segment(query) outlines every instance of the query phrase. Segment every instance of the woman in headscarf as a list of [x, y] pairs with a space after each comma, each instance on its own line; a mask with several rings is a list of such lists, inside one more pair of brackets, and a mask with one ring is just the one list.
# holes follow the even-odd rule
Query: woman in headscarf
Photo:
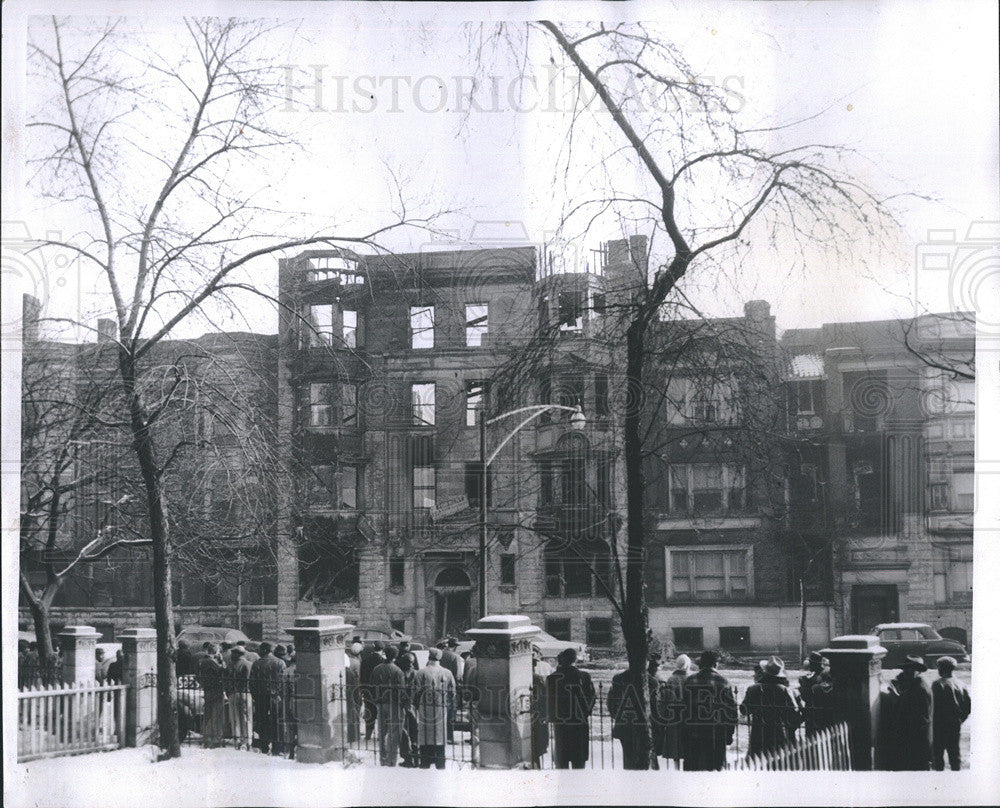
[[667, 768], [680, 769], [683, 758], [684, 700], [683, 684], [691, 672], [692, 664], [690, 657], [681, 653], [674, 661], [674, 669], [670, 676], [662, 683], [658, 703], [658, 717], [663, 729], [663, 744], [659, 754], [667, 760]]

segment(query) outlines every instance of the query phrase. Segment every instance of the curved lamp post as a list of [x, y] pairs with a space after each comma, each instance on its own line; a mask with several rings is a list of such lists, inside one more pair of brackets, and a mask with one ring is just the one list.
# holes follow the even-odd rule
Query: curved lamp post
[[[480, 527], [479, 546], [479, 603], [480, 617], [486, 617], [487, 611], [487, 469], [503, 448], [519, 431], [545, 412], [552, 410], [563, 410], [571, 413], [570, 422], [571, 429], [582, 430], [586, 425], [586, 417], [581, 408], [555, 404], [540, 404], [527, 406], [503, 413], [487, 420], [485, 416], [485, 410], [481, 410], [479, 419], [480, 435], [480, 467], [479, 516]], [[529, 413], [496, 447], [487, 457], [486, 451], [486, 427], [507, 418], [524, 413]]]

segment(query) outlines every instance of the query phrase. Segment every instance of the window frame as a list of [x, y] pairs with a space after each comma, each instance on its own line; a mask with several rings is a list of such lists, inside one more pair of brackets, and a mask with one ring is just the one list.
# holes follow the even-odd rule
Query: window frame
[[[489, 306], [488, 302], [465, 303], [465, 347], [482, 347], [483, 338], [489, 334]], [[482, 309], [486, 311], [478, 318], [470, 319], [470, 309]]]
[[[414, 511], [425, 511], [434, 509], [436, 505], [436, 490], [437, 484], [436, 467], [432, 465], [425, 466], [413, 466], [411, 480], [411, 503]], [[418, 472], [430, 474], [430, 485], [424, 484], [418, 485]], [[429, 492], [431, 492], [429, 498], [425, 493], [418, 504], [418, 492]], [[427, 504], [428, 499], [431, 504]]]
[[[704, 603], [751, 600], [754, 598], [754, 549], [751, 543], [733, 544], [673, 545], [664, 547], [664, 566], [667, 600], [689, 601]], [[699, 553], [721, 553], [723, 561], [723, 596], [719, 598], [698, 597], [696, 581], [696, 565], [693, 561], [693, 556]], [[673, 555], [682, 553], [689, 554], [688, 591], [678, 594], [674, 588]], [[730, 567], [729, 553], [743, 552], [745, 560], [745, 573], [741, 575], [732, 573]], [[736, 596], [732, 592], [732, 584], [730, 578], [746, 577], [746, 590]]]
[[[465, 411], [466, 415], [465, 422], [465, 427], [475, 427], [479, 425], [479, 413], [484, 409], [488, 386], [488, 382], [484, 380], [466, 380], [466, 406]], [[478, 397], [473, 397], [473, 392], [477, 388], [479, 392]], [[472, 405], [474, 400], [478, 402], [476, 405]]]
[[[669, 513], [694, 517], [722, 516], [732, 513], [745, 512], [748, 508], [748, 496], [745, 466], [732, 463], [672, 463], [667, 465], [668, 495], [667, 509]], [[699, 511], [694, 505], [696, 492], [694, 467], [718, 467], [721, 471], [721, 493], [720, 508], [716, 511]], [[675, 501], [677, 487], [674, 482], [678, 479], [684, 480], [686, 484], [684, 490], [686, 503], [682, 509]], [[735, 504], [731, 502], [733, 491], [739, 491], [739, 501]], [[736, 482], [740, 482], [740, 487], [736, 488]]]
[[[326, 381], [313, 381], [308, 383], [309, 414], [308, 419], [308, 426], [312, 428], [326, 428], [334, 426], [336, 422], [334, 410], [334, 405], [332, 388], [336, 386], [334, 382]], [[321, 396], [316, 393], [316, 388], [327, 388], [326, 396]], [[326, 420], [317, 418], [319, 413], [326, 413]]]
[[[428, 350], [435, 348], [435, 328], [436, 316], [435, 305], [410, 305], [409, 310], [410, 343], [411, 350]], [[426, 315], [427, 321], [422, 323], [420, 318]]]
[[[411, 382], [410, 387], [411, 409], [411, 423], [415, 426], [436, 426], [436, 382]], [[430, 393], [430, 402], [418, 400], [417, 388], [429, 389]], [[423, 417], [426, 412], [418, 416], [418, 407], [422, 410], [428, 407], [430, 408], [430, 420]]]

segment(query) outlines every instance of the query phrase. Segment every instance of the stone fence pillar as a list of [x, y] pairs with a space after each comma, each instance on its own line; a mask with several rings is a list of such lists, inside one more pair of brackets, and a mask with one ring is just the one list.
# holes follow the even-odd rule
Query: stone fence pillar
[[346, 743], [345, 733], [347, 725], [346, 708], [348, 695], [345, 688], [345, 647], [347, 636], [353, 626], [345, 623], [341, 615], [316, 615], [296, 618], [294, 626], [286, 630], [293, 636], [296, 658], [295, 716], [297, 725], [297, 742], [294, 759], [306, 763], [321, 763], [343, 759]]
[[865, 635], [846, 635], [832, 639], [828, 648], [824, 648], [821, 652], [829, 661], [836, 707], [840, 715], [848, 722], [852, 764], [853, 769], [866, 771], [873, 769], [873, 748], [877, 733], [880, 687], [881, 661], [887, 650], [879, 644], [877, 637]]
[[156, 631], [150, 628], [131, 628], [123, 631], [118, 635], [124, 655], [123, 666], [123, 684], [127, 685], [125, 696], [125, 746], [138, 747], [154, 742], [157, 721], [156, 656]]
[[97, 640], [101, 636], [93, 627], [84, 625], [66, 626], [58, 635], [62, 652], [62, 683], [95, 682], [96, 659], [95, 654]]
[[532, 624], [529, 617], [521, 615], [494, 615], [481, 618], [474, 627], [464, 633], [469, 638], [475, 640], [476, 682], [479, 691], [478, 720], [474, 729], [478, 736], [479, 768], [508, 769], [532, 763], [531, 736], [532, 640], [541, 630]]

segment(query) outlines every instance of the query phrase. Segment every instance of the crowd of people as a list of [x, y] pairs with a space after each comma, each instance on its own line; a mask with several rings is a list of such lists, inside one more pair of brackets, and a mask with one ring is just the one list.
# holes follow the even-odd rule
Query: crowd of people
[[[620, 741], [625, 768], [646, 768], [651, 765], [688, 770], [719, 770], [726, 766], [727, 747], [733, 743], [740, 715], [749, 725], [748, 758], [763, 756], [791, 745], [802, 725], [807, 739], [845, 718], [826, 658], [814, 651], [806, 661], [807, 673], [800, 677], [794, 689], [789, 683], [783, 661], [775, 656], [759, 662], [754, 671], [754, 681], [738, 705], [731, 683], [717, 669], [719, 656], [708, 650], [699, 656], [697, 672], [691, 673], [691, 660], [684, 654], [679, 655], [669, 676], [660, 671], [660, 654], [651, 654], [646, 674], [652, 727], [648, 734], [639, 696], [640, 684], [628, 669], [614, 676], [606, 703], [612, 719], [612, 737]], [[946, 753], [952, 770], [961, 768], [959, 741], [961, 725], [972, 712], [968, 689], [952, 675], [958, 663], [948, 656], [937, 661], [939, 677], [931, 684], [918, 674], [928, 670], [922, 659], [910, 656], [882, 694], [876, 757], [878, 768], [893, 770], [943, 770]]]
[[[231, 738], [237, 748], [253, 749], [265, 754], [294, 756], [297, 729], [294, 706], [295, 670], [296, 670], [294, 646], [262, 642], [254, 647], [244, 641], [217, 644], [207, 641], [196, 652], [182, 639], [178, 644], [176, 662], [183, 725], [189, 714], [196, 715], [201, 707], [200, 728], [203, 746], [214, 749]], [[201, 703], [190, 696], [193, 689], [200, 691]]]
[[469, 654], [461, 656], [456, 652], [457, 640], [450, 638], [429, 650], [426, 664], [422, 669], [416, 656], [405, 639], [395, 646], [377, 641], [365, 646], [360, 637], [354, 637], [347, 651], [346, 701], [347, 743], [359, 742], [362, 722], [366, 740], [372, 740], [376, 727], [380, 765], [415, 768], [446, 768], [446, 745], [454, 743], [458, 704], [474, 686], [476, 664]]
[[[733, 686], [718, 669], [719, 654], [706, 650], [697, 659], [697, 671], [688, 655], [678, 654], [670, 671], [663, 670], [660, 652], [650, 653], [644, 684], [628, 669], [613, 676], [606, 705], [626, 769], [667, 768], [701, 771], [723, 769], [741, 716], [749, 725], [748, 757], [761, 756], [790, 745], [802, 725], [807, 739], [844, 718], [826, 657], [814, 651], [805, 662], [808, 671], [791, 687], [782, 660], [772, 655], [754, 668], [754, 681], [738, 704]], [[475, 734], [480, 693], [475, 652], [457, 653], [457, 641], [451, 637], [430, 649], [424, 668], [405, 639], [395, 646], [354, 637], [347, 650], [343, 695], [347, 745], [373, 740], [376, 732], [380, 765], [444, 769], [447, 745], [454, 743], [458, 707], [468, 707], [471, 727]], [[202, 743], [211, 749], [232, 738], [236, 746], [274, 755], [293, 755], [297, 731], [294, 706], [295, 649], [290, 645], [206, 642], [195, 652], [182, 640], [177, 645], [176, 670], [181, 686], [182, 719], [199, 712]], [[910, 656], [882, 693], [875, 751], [877, 768], [889, 770], [934, 770], [961, 769], [960, 730], [972, 710], [969, 689], [953, 676], [958, 663], [949, 656], [937, 660], [938, 678], [931, 683], [920, 675], [929, 669], [921, 658]], [[554, 671], [536, 646], [532, 646], [531, 758], [538, 769], [551, 743], [555, 768], [584, 768], [590, 755], [591, 719], [598, 698], [590, 674], [576, 666], [576, 652], [571, 647], [559, 654]], [[37, 645], [19, 641], [19, 688], [43, 683]], [[122, 649], [111, 659], [98, 647], [95, 658], [95, 678], [100, 682], [121, 683], [126, 659]], [[645, 684], [652, 730], [647, 732], [640, 690]], [[198, 689], [201, 710], [184, 695]]]

